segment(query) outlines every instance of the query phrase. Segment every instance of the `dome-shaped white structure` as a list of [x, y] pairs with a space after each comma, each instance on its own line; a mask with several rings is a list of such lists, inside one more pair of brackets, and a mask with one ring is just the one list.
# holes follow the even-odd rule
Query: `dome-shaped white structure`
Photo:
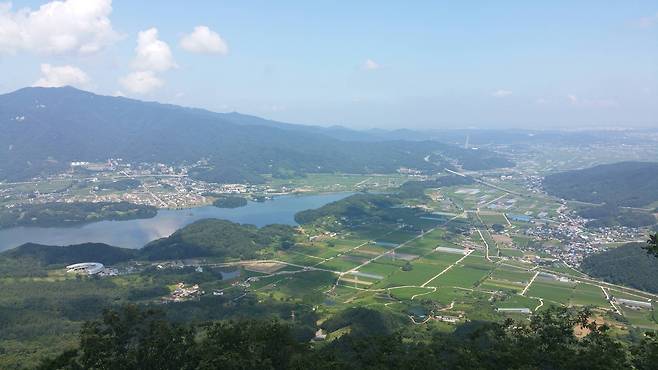
[[104, 270], [104, 266], [102, 263], [90, 262], [84, 263], [79, 263], [66, 266], [67, 272], [72, 273], [86, 274], [91, 275], [96, 274]]

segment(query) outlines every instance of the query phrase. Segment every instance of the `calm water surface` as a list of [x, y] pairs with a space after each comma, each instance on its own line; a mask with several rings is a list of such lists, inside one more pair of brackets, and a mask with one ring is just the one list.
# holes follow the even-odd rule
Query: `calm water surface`
[[195, 221], [206, 218], [215, 218], [226, 219], [234, 222], [252, 224], [260, 226], [276, 223], [295, 225], [294, 214], [302, 210], [313, 209], [348, 196], [351, 193], [333, 193], [327, 194], [300, 196], [282, 196], [266, 202], [251, 202], [246, 206], [234, 209], [224, 209], [211, 206], [180, 210], [160, 210], [154, 218], [122, 221], [101, 221], [78, 227], [56, 227], [52, 228], [30, 227], [19, 227], [0, 230], [0, 251], [12, 248], [28, 242], [50, 245], [65, 245], [89, 242], [105, 243], [116, 246], [132, 248], [139, 248], [153, 240], [168, 236], [177, 230]]

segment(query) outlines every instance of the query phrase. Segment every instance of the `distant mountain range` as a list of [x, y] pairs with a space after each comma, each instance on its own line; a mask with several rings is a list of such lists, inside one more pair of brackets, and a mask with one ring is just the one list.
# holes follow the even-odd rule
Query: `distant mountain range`
[[210, 164], [191, 175], [210, 181], [225, 182], [262, 181], [261, 174], [286, 176], [316, 172], [380, 173], [393, 172], [401, 166], [431, 171], [448, 166], [449, 160], [458, 160], [468, 169], [476, 169], [512, 166], [511, 162], [492, 152], [469, 150], [432, 140], [419, 140], [418, 134], [408, 134], [410, 141], [380, 132], [360, 132], [341, 127], [322, 127], [288, 124], [236, 113], [225, 114], [171, 105], [98, 95], [69, 87], [57, 88], [26, 88], [0, 96], [0, 180], [20, 180], [64, 170], [73, 161], [103, 161], [109, 158], [121, 158], [133, 162], [190, 163], [206, 157]]

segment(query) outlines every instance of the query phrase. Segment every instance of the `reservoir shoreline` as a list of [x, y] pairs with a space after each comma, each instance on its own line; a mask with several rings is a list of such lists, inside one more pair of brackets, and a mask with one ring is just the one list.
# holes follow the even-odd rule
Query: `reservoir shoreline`
[[107, 244], [119, 247], [132, 248], [140, 248], [149, 242], [170, 235], [177, 230], [198, 220], [209, 218], [223, 219], [243, 224], [252, 224], [260, 227], [275, 223], [295, 225], [294, 216], [299, 211], [321, 207], [321, 206], [344, 198], [354, 193], [345, 192], [343, 193], [328, 193], [309, 195], [289, 195], [279, 196], [264, 202], [250, 202], [244, 207], [228, 209], [209, 206], [181, 209], [160, 209], [155, 217], [150, 218], [115, 221], [100, 221], [78, 226], [56, 227], [16, 227], [0, 230], [0, 251], [7, 250], [29, 242], [48, 245], [66, 245], [90, 242]]

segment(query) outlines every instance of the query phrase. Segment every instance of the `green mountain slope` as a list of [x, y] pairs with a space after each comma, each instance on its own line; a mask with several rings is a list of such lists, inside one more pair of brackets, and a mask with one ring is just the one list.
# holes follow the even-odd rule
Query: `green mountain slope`
[[601, 165], [586, 169], [570, 171], [549, 175], [544, 180], [544, 187], [549, 193], [566, 199], [597, 203], [605, 203], [618, 206], [642, 207], [658, 200], [658, 163], [646, 162], [622, 162], [613, 164]]
[[[345, 172], [352, 173], [393, 172], [400, 167], [411, 167], [426, 170], [435, 170], [447, 165], [439, 156], [431, 162], [424, 160], [428, 154], [446, 152], [448, 157], [462, 157], [471, 166], [495, 167], [512, 163], [490, 152], [472, 153], [456, 147], [434, 141], [367, 141], [367, 135], [363, 133], [363, 141], [343, 141], [330, 136], [337, 130], [287, 124], [234, 113], [222, 114], [201, 110], [116, 97], [102, 96], [68, 87], [62, 88], [25, 88], [9, 94], [0, 95], [0, 128], [4, 134], [0, 136], [0, 179], [17, 180], [66, 169], [71, 161], [102, 161], [108, 158], [123, 158], [132, 162], [191, 163], [207, 157], [209, 165], [192, 174], [205, 180], [229, 182], [247, 181], [259, 182], [258, 174], [271, 173]], [[477, 161], [478, 157], [487, 158], [482, 164]], [[355, 130], [352, 138], [361, 137]]]
[[651, 292], [658, 293], [658, 259], [648, 255], [642, 247], [643, 243], [630, 243], [619, 247], [611, 249], [602, 253], [589, 256], [583, 260], [581, 267], [585, 272], [594, 277], [600, 278], [610, 282], [630, 286], [639, 289]]
[[260, 250], [269, 247], [277, 248], [292, 245], [292, 238], [295, 232], [291, 226], [283, 225], [271, 225], [260, 228], [252, 225], [243, 225], [219, 219], [208, 219], [198, 221], [183, 228], [168, 237], [156, 240], [147, 244], [139, 253], [142, 258], [153, 260], [178, 259], [211, 256], [215, 257], [248, 259], [255, 258]]

